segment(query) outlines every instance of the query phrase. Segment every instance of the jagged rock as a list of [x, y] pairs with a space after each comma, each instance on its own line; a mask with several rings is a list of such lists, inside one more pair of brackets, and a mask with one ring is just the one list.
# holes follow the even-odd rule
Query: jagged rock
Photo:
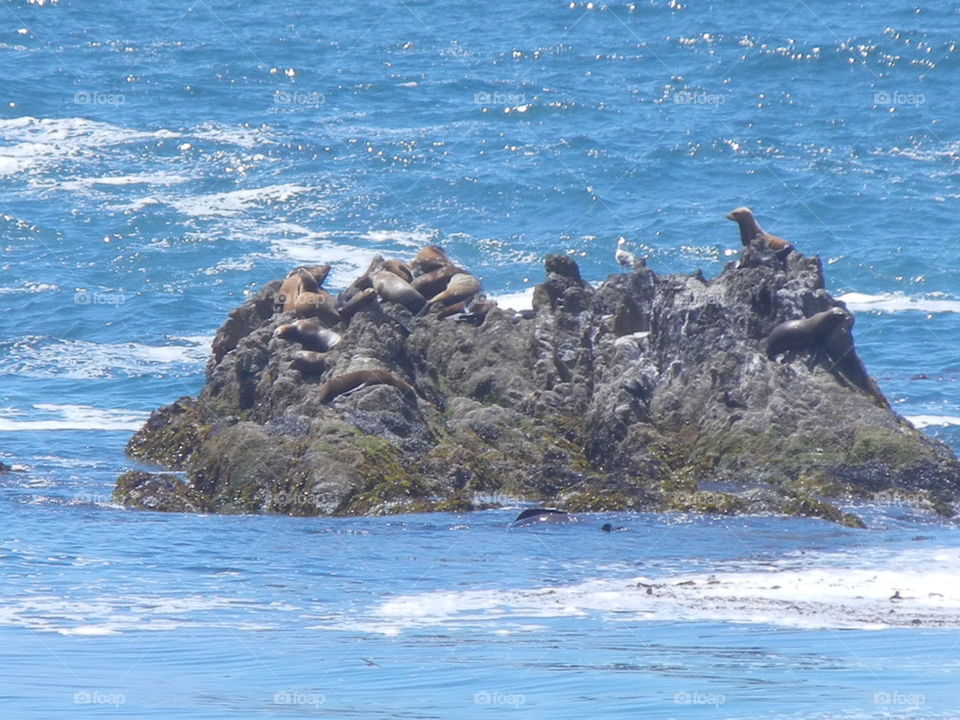
[[[115, 492], [118, 500], [139, 508], [302, 514], [358, 514], [479, 507], [497, 495], [548, 503], [572, 511], [623, 509], [730, 513], [768, 512], [817, 517], [857, 527], [859, 519], [834, 507], [829, 498], [852, 499], [895, 488], [922, 494], [925, 505], [947, 514], [960, 495], [960, 464], [946, 445], [921, 434], [892, 410], [858, 358], [849, 326], [836, 329], [819, 352], [792, 350], [773, 361], [766, 356], [766, 337], [779, 323], [843, 306], [826, 292], [820, 261], [794, 252], [783, 258], [751, 245], [709, 282], [702, 274], [659, 276], [640, 261], [630, 273], [613, 275], [596, 289], [585, 283], [569, 255], [546, 257], [547, 278], [534, 291], [534, 314], [493, 308], [480, 325], [416, 316], [394, 303], [375, 304], [336, 326], [343, 338], [314, 373], [293, 362], [299, 346], [274, 336], [275, 329], [292, 318], [276, 309], [277, 280], [231, 313], [215, 339], [205, 386], [196, 400], [184, 398], [155, 412], [127, 446], [131, 456], [186, 471], [187, 482], [125, 476]], [[416, 389], [416, 398], [389, 385], [372, 385], [325, 403], [320, 387], [334, 377], [365, 369], [385, 370]]]

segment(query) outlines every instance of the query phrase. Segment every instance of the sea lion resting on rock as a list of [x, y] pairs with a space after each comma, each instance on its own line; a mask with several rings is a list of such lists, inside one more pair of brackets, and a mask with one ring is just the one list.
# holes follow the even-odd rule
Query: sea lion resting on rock
[[410, 384], [389, 372], [384, 370], [361, 370], [340, 375], [321, 385], [319, 389], [318, 400], [322, 403], [328, 403], [341, 395], [363, 387], [379, 384], [388, 384], [398, 389], [407, 398], [415, 398], [416, 390]]
[[411, 264], [411, 266], [414, 276], [419, 276], [452, 264], [449, 258], [441, 248], [435, 245], [429, 245], [420, 249]]
[[793, 250], [793, 246], [783, 239], [764, 231], [757, 222], [751, 210], [746, 207], [738, 207], [726, 215], [727, 219], [737, 222], [740, 230], [741, 241], [744, 247], [750, 246], [752, 241], [758, 239], [767, 248], [773, 251], [777, 259], [784, 260]]
[[382, 299], [400, 304], [407, 308], [411, 313], [416, 313], [423, 308], [425, 301], [422, 295], [410, 284], [394, 273], [384, 270], [372, 273], [371, 280], [373, 288]]
[[467, 272], [457, 266], [450, 264], [415, 277], [411, 284], [426, 298], [431, 297], [443, 291], [447, 286], [451, 278], [455, 275]]
[[361, 291], [352, 297], [340, 310], [340, 316], [342, 321], [348, 321], [359, 312], [370, 310], [378, 303], [378, 296], [375, 290], [371, 286]]
[[302, 319], [294, 322], [278, 326], [274, 332], [274, 337], [300, 344], [305, 350], [317, 352], [327, 352], [337, 345], [342, 339], [341, 335], [324, 327], [315, 319]]
[[293, 366], [303, 374], [308, 375], [320, 375], [326, 368], [326, 361], [331, 352], [321, 352], [306, 350], [300, 350], [293, 353], [291, 357]]
[[[291, 312], [301, 317], [319, 317], [328, 327], [337, 323], [340, 319], [336, 307], [336, 299], [320, 287], [313, 272], [304, 267], [297, 267], [284, 280], [277, 297], [278, 309], [284, 312]], [[324, 274], [319, 276], [326, 278]]]
[[420, 314], [426, 314], [430, 307], [437, 303], [441, 303], [446, 306], [453, 305], [462, 301], [468, 301], [481, 290], [480, 281], [473, 275], [466, 273], [458, 273], [451, 278], [445, 289], [431, 298]]
[[806, 318], [783, 322], [773, 329], [767, 339], [766, 350], [767, 357], [772, 360], [779, 354], [791, 350], [799, 350], [815, 348], [819, 352], [825, 350], [825, 342], [834, 331], [853, 318], [840, 307], [833, 307], [827, 310]]

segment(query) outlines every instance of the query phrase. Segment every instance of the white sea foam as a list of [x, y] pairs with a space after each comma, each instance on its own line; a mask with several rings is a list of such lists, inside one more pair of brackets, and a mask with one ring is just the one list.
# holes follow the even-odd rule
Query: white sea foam
[[212, 194], [187, 196], [182, 198], [170, 198], [164, 201], [186, 215], [194, 217], [229, 216], [239, 215], [252, 207], [285, 203], [295, 196], [313, 189], [293, 183], [286, 183], [258, 188], [248, 188]]
[[80, 178], [51, 182], [51, 187], [69, 191], [87, 191], [100, 186], [117, 187], [131, 185], [142, 185], [167, 186], [188, 182], [190, 178], [179, 174], [158, 172], [125, 175]]
[[369, 230], [359, 236], [362, 239], [380, 243], [391, 243], [419, 250], [423, 246], [436, 241], [435, 233], [426, 230], [414, 231], [380, 230]]
[[83, 405], [61, 405], [43, 403], [33, 405], [35, 412], [30, 414], [30, 419], [24, 419], [24, 412], [0, 413], [0, 432], [35, 431], [86, 430], [109, 431], [134, 431], [139, 429], [148, 416], [147, 412], [118, 409], [101, 409]]
[[369, 632], [397, 632], [416, 627], [514, 623], [539, 618], [608, 614], [614, 621], [712, 621], [767, 624], [804, 628], [853, 628], [867, 630], [917, 626], [960, 627], [960, 586], [955, 582], [960, 569], [960, 552], [954, 547], [866, 557], [840, 554], [789, 558], [777, 563], [706, 573], [591, 580], [573, 585], [512, 590], [443, 591], [397, 596], [383, 602], [351, 626]]
[[168, 371], [177, 365], [198, 367], [208, 359], [211, 338], [204, 336], [191, 338], [171, 338], [179, 343], [158, 346], [135, 343], [106, 344], [83, 341], [58, 340], [49, 344], [38, 344], [37, 338], [16, 343], [0, 361], [0, 373], [32, 377], [65, 377], [77, 379], [124, 376], [139, 376]]
[[955, 313], [960, 312], [960, 300], [931, 297], [912, 297], [902, 293], [892, 293], [870, 294], [851, 292], [842, 295], [838, 298], [853, 310], [891, 312], [913, 311], [929, 313]]
[[955, 416], [943, 415], [922, 414], [918, 415], [906, 416], [906, 419], [910, 421], [917, 429], [921, 429], [932, 426], [953, 426], [960, 425], [960, 417]]
[[527, 310], [531, 310], [533, 306], [533, 301], [534, 287], [517, 292], [491, 296], [497, 303], [499, 307], [516, 311]]
[[148, 132], [124, 128], [83, 118], [46, 118], [21, 117], [0, 120], [0, 148], [0, 175], [15, 174], [36, 166], [69, 157], [95, 156], [104, 148], [132, 141], [151, 139], [173, 135], [167, 130]]
[[[180, 597], [122, 596], [86, 599], [52, 596], [34, 596], [22, 599], [7, 599], [0, 608], [0, 625], [12, 625], [44, 632], [54, 632], [64, 635], [105, 636], [131, 631], [169, 631], [184, 627], [218, 627], [223, 625], [222, 614], [233, 610], [243, 614], [253, 610], [289, 611], [296, 608], [281, 603], [257, 604], [248, 600], [204, 595], [189, 595]], [[230, 626], [245, 629], [247, 624], [235, 623]]]

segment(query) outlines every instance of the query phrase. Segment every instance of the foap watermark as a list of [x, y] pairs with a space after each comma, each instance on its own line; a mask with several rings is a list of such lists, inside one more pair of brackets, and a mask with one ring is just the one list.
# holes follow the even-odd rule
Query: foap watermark
[[505, 706], [514, 707], [519, 707], [526, 704], [526, 697], [522, 694], [485, 691], [481, 691], [473, 694], [473, 701], [475, 705]]
[[672, 94], [674, 104], [684, 105], [717, 107], [725, 102], [725, 97], [720, 94], [701, 92], [679, 91]]
[[911, 693], [880, 691], [873, 694], [873, 701], [875, 705], [890, 706], [896, 706], [914, 710], [924, 705], [926, 700], [925, 695], [918, 693]]
[[908, 93], [897, 91], [876, 91], [873, 95], [873, 100], [875, 105], [888, 106], [918, 106], [925, 103], [925, 96], [921, 93]]
[[526, 104], [526, 95], [521, 93], [487, 92], [481, 91], [474, 94], [474, 103], [480, 105], [513, 106], [517, 106]]
[[114, 292], [95, 292], [81, 289], [74, 292], [74, 304], [83, 306], [94, 305], [106, 305], [119, 306], [125, 302], [125, 296], [122, 292], [118, 293]]
[[125, 96], [121, 93], [107, 93], [96, 91], [76, 91], [73, 96], [73, 103], [77, 105], [119, 106], [125, 104]]
[[302, 691], [285, 690], [274, 693], [273, 698], [273, 704], [278, 705], [307, 706], [318, 707], [324, 704], [326, 700], [325, 695], [321, 693]]
[[73, 693], [73, 703], [76, 705], [108, 705], [116, 708], [126, 703], [126, 699], [123, 693], [100, 691], [92, 691], [85, 690]]
[[709, 705], [717, 708], [725, 703], [726, 700], [724, 694], [712, 693], [708, 693], [697, 691], [681, 691], [674, 693], [673, 700], [675, 705]]
[[316, 108], [325, 104], [325, 94], [317, 92], [308, 92], [277, 90], [274, 94], [274, 104], [280, 106], [299, 106]]
[[318, 506], [322, 500], [319, 495], [306, 492], [271, 492], [267, 497], [267, 501], [270, 507], [283, 508], [301, 506]]

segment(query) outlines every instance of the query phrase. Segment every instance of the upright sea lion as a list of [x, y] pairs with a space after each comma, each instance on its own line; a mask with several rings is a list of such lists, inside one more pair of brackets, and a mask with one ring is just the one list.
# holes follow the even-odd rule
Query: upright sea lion
[[767, 338], [766, 351], [767, 357], [772, 360], [779, 354], [789, 350], [817, 349], [821, 353], [825, 348], [825, 342], [835, 329], [853, 318], [840, 307], [833, 307], [827, 310], [806, 318], [787, 321], [776, 326]]
[[432, 297], [442, 291], [446, 288], [450, 280], [454, 275], [467, 272], [466, 271], [454, 265], [446, 265], [442, 267], [415, 277], [412, 283], [413, 287], [419, 291], [425, 298]]
[[319, 285], [313, 275], [303, 267], [298, 267], [289, 272], [280, 287], [276, 300], [278, 306], [282, 312], [289, 312], [293, 310], [301, 294], [306, 293], [313, 293], [319, 291]]
[[411, 264], [414, 276], [418, 276], [438, 269], [446, 265], [452, 264], [445, 252], [439, 247], [435, 245], [428, 245], [421, 249], [417, 254]]
[[378, 302], [378, 296], [375, 288], [369, 287], [361, 291], [352, 297], [350, 301], [343, 306], [340, 310], [340, 316], [342, 321], [347, 321], [359, 312], [369, 309]]
[[424, 305], [425, 301], [423, 297], [412, 285], [393, 273], [385, 270], [372, 273], [371, 278], [373, 288], [382, 299], [401, 304], [413, 313], [417, 313]]
[[338, 297], [338, 307], [343, 307], [348, 304], [353, 297], [363, 290], [372, 287], [371, 275], [382, 267], [385, 261], [381, 255], [374, 255], [364, 273], [355, 279], [348, 288], [341, 292]]
[[430, 298], [428, 302], [431, 305], [438, 302], [448, 305], [467, 300], [480, 291], [481, 287], [479, 280], [473, 275], [466, 273], [458, 273], [450, 279], [445, 290]]
[[741, 242], [746, 247], [757, 238], [781, 260], [785, 259], [788, 254], [793, 251], [793, 246], [783, 239], [764, 231], [757, 222], [751, 210], [746, 207], [738, 207], [726, 215], [727, 219], [737, 222], [740, 230]]
[[302, 266], [299, 268], [305, 270], [313, 276], [318, 286], [322, 286], [330, 271], [331, 267], [328, 263], [323, 265], [311, 266]]
[[328, 403], [340, 395], [363, 387], [380, 384], [388, 384], [398, 389], [406, 398], [415, 400], [416, 391], [410, 384], [389, 372], [384, 370], [361, 370], [338, 376], [320, 386], [318, 393], [318, 400], [322, 403]]
[[315, 319], [302, 319], [294, 322], [278, 326], [274, 332], [274, 337], [292, 342], [298, 343], [306, 350], [318, 352], [327, 352], [337, 345], [342, 339], [341, 335], [324, 327]]

